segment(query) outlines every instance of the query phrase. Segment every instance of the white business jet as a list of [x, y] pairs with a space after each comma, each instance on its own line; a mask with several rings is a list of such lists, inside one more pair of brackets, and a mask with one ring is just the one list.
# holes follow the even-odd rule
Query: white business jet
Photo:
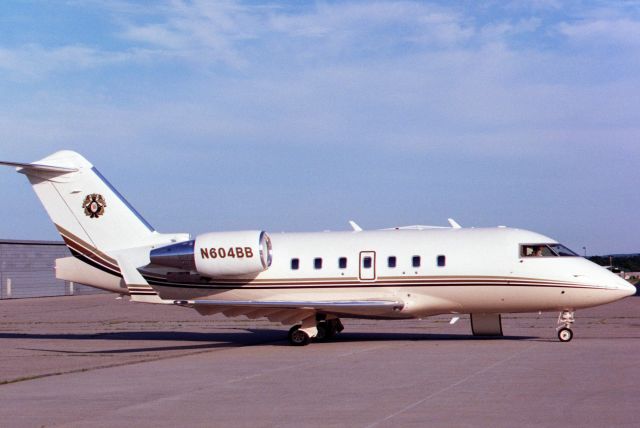
[[302, 345], [332, 337], [344, 329], [339, 318], [400, 319], [418, 318], [440, 314], [451, 314], [453, 323], [463, 314], [470, 314], [473, 335], [502, 336], [501, 313], [559, 311], [557, 334], [560, 341], [571, 341], [575, 310], [613, 302], [635, 293], [635, 287], [607, 270], [583, 258], [552, 239], [533, 232], [509, 228], [463, 228], [451, 219], [448, 228], [415, 226], [366, 231], [351, 221], [352, 231], [338, 232], [268, 234], [264, 231], [212, 232], [192, 237], [188, 234], [161, 234], [146, 222], [124, 198], [83, 156], [71, 151], [60, 151], [34, 163], [0, 162], [26, 175], [73, 256], [56, 260], [56, 278], [84, 284], [128, 296], [135, 302], [173, 304], [194, 309], [203, 315], [219, 313], [229, 316], [265, 317], [272, 321], [292, 326], [287, 337], [292, 345]]

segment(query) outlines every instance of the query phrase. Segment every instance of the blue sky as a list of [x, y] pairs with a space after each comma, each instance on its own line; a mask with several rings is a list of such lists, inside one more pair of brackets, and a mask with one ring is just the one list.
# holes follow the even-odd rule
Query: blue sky
[[[511, 225], [547, 234], [582, 252], [583, 245], [590, 254], [640, 251], [638, 172], [640, 168], [640, 1], [413, 1], [281, 2], [245, 1], [8, 1], [0, 4], [0, 160], [34, 161], [60, 149], [76, 149], [92, 161], [159, 231], [198, 233], [217, 230], [262, 228], [268, 231], [343, 230], [352, 218], [368, 229], [413, 224], [445, 225], [447, 216], [466, 226]], [[23, 177], [7, 169], [0, 171], [0, 238], [57, 239], [55, 231]]]

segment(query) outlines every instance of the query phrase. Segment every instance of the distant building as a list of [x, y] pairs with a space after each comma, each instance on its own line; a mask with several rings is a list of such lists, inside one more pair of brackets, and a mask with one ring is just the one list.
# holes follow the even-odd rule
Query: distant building
[[89, 294], [103, 293], [103, 291], [83, 285], [55, 279], [55, 259], [72, 256], [63, 242], [48, 241], [0, 240], [0, 299]]

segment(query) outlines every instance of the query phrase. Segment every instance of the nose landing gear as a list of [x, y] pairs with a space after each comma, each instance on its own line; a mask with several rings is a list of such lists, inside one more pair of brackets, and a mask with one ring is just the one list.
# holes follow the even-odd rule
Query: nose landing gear
[[573, 331], [570, 329], [575, 320], [574, 317], [574, 311], [565, 310], [560, 313], [558, 319], [558, 323], [559, 327], [557, 332], [558, 338], [561, 342], [569, 342], [573, 337]]

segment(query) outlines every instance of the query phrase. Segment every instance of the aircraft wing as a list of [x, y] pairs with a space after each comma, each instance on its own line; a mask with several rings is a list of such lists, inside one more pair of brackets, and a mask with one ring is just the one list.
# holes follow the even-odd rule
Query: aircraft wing
[[339, 315], [343, 314], [369, 316], [383, 315], [393, 311], [400, 311], [404, 306], [403, 301], [391, 300], [351, 300], [329, 301], [269, 301], [247, 300], [217, 300], [204, 299], [200, 300], [181, 300], [173, 301], [176, 305], [193, 308], [203, 315], [209, 315], [217, 313], [222, 313], [227, 316], [233, 316], [244, 315], [250, 318], [266, 317], [272, 321], [287, 324], [301, 320], [316, 312]]
[[119, 266], [124, 281], [130, 293], [132, 301], [151, 303], [172, 303], [179, 306], [192, 308], [204, 315], [220, 313], [230, 317], [244, 315], [250, 318], [266, 317], [272, 321], [288, 324], [314, 316], [318, 312], [326, 314], [361, 316], [383, 316], [403, 309], [405, 305], [403, 301], [395, 300], [376, 299], [368, 300], [306, 300], [302, 301], [290, 300], [233, 300], [213, 299], [173, 300], [163, 299], [144, 278], [135, 266], [142, 266], [148, 263], [148, 250], [143, 247], [115, 251], [113, 255]]

